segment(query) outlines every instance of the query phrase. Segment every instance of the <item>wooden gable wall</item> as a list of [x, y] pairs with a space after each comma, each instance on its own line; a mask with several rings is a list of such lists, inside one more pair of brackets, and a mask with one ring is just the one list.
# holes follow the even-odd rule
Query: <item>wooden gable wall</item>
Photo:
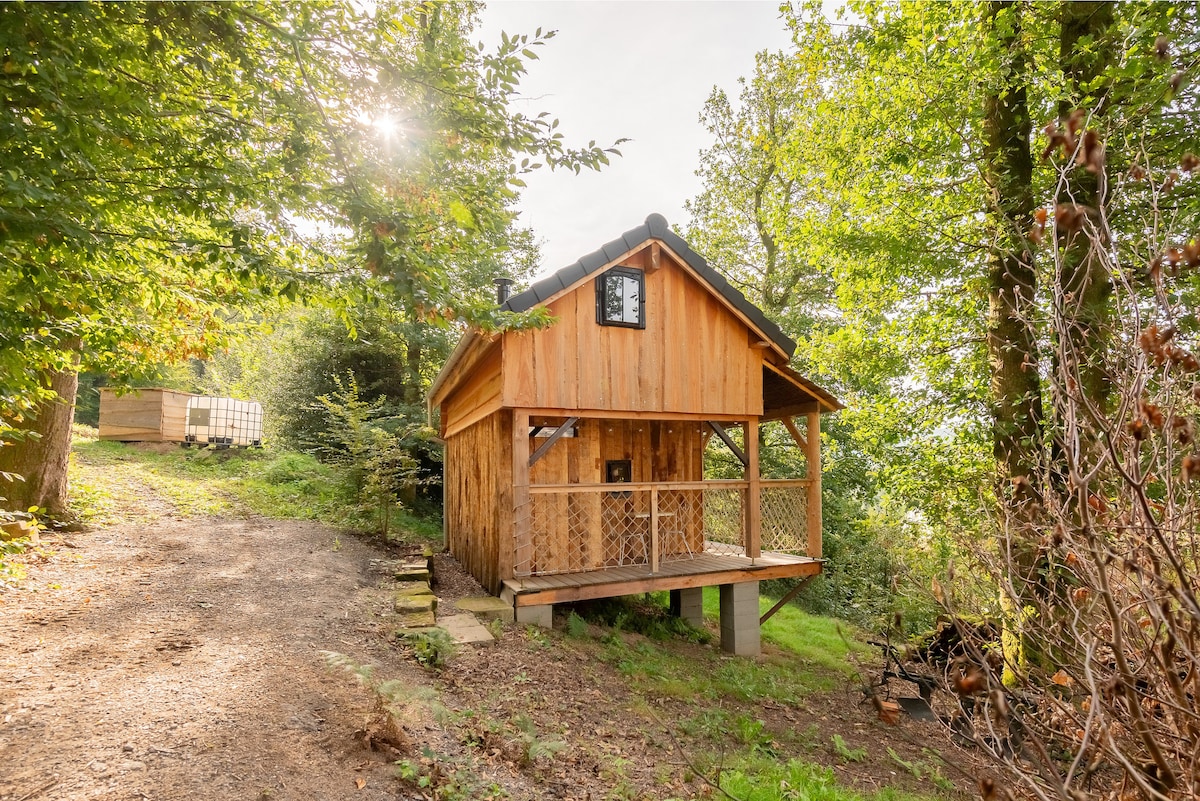
[[[547, 409], [720, 415], [741, 417], [762, 415], [762, 349], [753, 346], [757, 339], [743, 322], [684, 266], [662, 249], [659, 269], [645, 273], [645, 330], [598, 325], [595, 308], [595, 275], [548, 305], [558, 322], [548, 328], [504, 334], [501, 397], [502, 406]], [[650, 248], [645, 248], [622, 261], [621, 265], [643, 269]]]

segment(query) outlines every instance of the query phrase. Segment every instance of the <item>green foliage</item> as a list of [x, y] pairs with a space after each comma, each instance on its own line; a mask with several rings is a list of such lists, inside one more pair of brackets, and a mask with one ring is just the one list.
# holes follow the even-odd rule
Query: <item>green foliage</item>
[[588, 636], [589, 632], [588, 622], [573, 610], [568, 613], [566, 624], [566, 631], [568, 636], [576, 638], [582, 638]]
[[418, 663], [431, 670], [439, 670], [447, 665], [457, 649], [457, 645], [446, 631], [437, 627], [429, 630], [404, 633], [403, 638]]
[[[315, 520], [341, 529], [371, 530], [376, 521], [369, 512], [356, 511], [355, 494], [348, 479], [334, 466], [323, 464], [310, 454], [264, 449], [214, 451], [178, 448], [164, 451], [87, 438], [76, 439], [70, 475], [75, 490], [71, 508], [82, 521], [99, 523], [115, 519], [136, 500], [137, 484], [146, 484], [170, 500], [178, 513], [188, 515], [221, 513], [242, 508], [270, 518]], [[417, 518], [402, 512], [394, 518], [393, 537], [417, 541], [439, 540], [441, 533], [440, 522]]]
[[414, 426], [388, 413], [385, 397], [369, 403], [361, 399], [357, 381], [349, 375], [344, 382], [335, 376], [336, 391], [331, 395], [317, 396], [316, 401], [325, 411], [330, 422], [326, 445], [318, 446], [317, 451], [325, 460], [342, 468], [363, 507], [374, 509], [378, 522], [378, 528], [385, 540], [389, 537], [393, 510], [405, 491], [418, 483], [418, 464], [411, 454], [411, 441], [432, 438], [434, 432], [421, 426]]
[[744, 762], [721, 774], [721, 787], [730, 795], [744, 801], [904, 801], [921, 797], [884, 789], [876, 793], [862, 794], [839, 786], [833, 771], [829, 768], [793, 759], [783, 763], [773, 760], [760, 759]]
[[858, 748], [852, 749], [848, 747], [841, 735], [834, 734], [831, 739], [831, 745], [834, 753], [840, 758], [845, 761], [860, 762], [866, 758], [868, 751], [864, 748]]
[[515, 729], [515, 735], [519, 748], [519, 765], [527, 768], [536, 764], [540, 761], [552, 760], [557, 754], [567, 748], [567, 744], [561, 740], [545, 739], [538, 734], [532, 720], [527, 715], [517, 715], [512, 722]]
[[25, 553], [29, 546], [28, 540], [21, 538], [9, 540], [0, 539], [0, 588], [16, 586], [25, 578], [26, 572], [24, 565], [12, 558]]
[[[667, 597], [665, 593], [649, 593], [641, 597], [621, 597], [576, 603], [570, 615], [577, 615], [584, 624], [583, 633], [587, 631], [586, 626], [588, 622], [610, 627], [615, 630], [636, 633], [658, 641], [681, 639], [698, 643], [707, 643], [712, 639], [708, 632], [694, 627], [681, 618], [671, 615], [666, 605]], [[572, 624], [569, 617], [568, 628]]]
[[[465, 286], [451, 276], [463, 264], [494, 271], [506, 263], [511, 240], [530, 237], [513, 229], [519, 174], [538, 168], [599, 169], [616, 150], [594, 146], [569, 148], [551, 115], [510, 110], [525, 65], [551, 35], [504, 35], [494, 52], [470, 41], [477, 14], [474, 6], [412, 2], [371, 4], [323, 0], [299, 7], [218, 3], [0, 4], [0, 165], [0, 367], [0, 438], [37, 425], [34, 410], [54, 396], [49, 377], [82, 369], [103, 373], [119, 384], [145, 378], [157, 365], [210, 356], [254, 319], [301, 299], [324, 299], [343, 310], [353, 303], [389, 303], [405, 311], [408, 322], [443, 326], [463, 318], [489, 328], [506, 323], [482, 285]], [[69, 446], [64, 437], [36, 441], [35, 460], [52, 467]]]
[[946, 790], [953, 790], [953, 784], [946, 779], [941, 773], [940, 766], [942, 762], [941, 758], [928, 749], [923, 749], [931, 761], [919, 760], [908, 761], [902, 758], [889, 746], [887, 752], [894, 763], [908, 771], [916, 779], [928, 778], [938, 788]]

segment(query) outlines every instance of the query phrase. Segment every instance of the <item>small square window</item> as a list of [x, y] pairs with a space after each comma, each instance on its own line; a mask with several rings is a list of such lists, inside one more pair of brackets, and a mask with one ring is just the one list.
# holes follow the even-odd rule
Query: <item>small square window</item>
[[603, 325], [610, 325], [645, 329], [644, 274], [639, 270], [629, 268], [615, 267], [606, 272], [597, 279], [596, 292], [597, 322]]

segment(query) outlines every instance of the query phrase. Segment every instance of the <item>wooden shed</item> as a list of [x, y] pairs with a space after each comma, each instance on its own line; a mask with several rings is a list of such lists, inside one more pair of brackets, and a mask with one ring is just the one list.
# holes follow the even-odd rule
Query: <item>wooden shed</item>
[[157, 442], [184, 442], [186, 437], [188, 401], [199, 396], [191, 393], [161, 388], [146, 388], [133, 390], [119, 396], [114, 389], [100, 388], [99, 438], [103, 440]]
[[[434, 382], [427, 400], [440, 410], [440, 433], [445, 442], [445, 531], [449, 551], [491, 592], [513, 602], [517, 619], [549, 625], [554, 603], [662, 590], [672, 591], [672, 604], [683, 616], [698, 620], [702, 586], [721, 586], [723, 646], [737, 653], [758, 653], [758, 580], [810, 576], [821, 571], [820, 415], [842, 408], [834, 397], [787, 367], [796, 345], [654, 214], [642, 225], [502, 303], [503, 309], [519, 312], [546, 305], [557, 320], [543, 329], [466, 334]], [[805, 456], [806, 474], [786, 480], [763, 480], [759, 474], [759, 425], [769, 420], [781, 420]], [[705, 480], [703, 454], [711, 437], [721, 438], [745, 467], [739, 480]], [[742, 428], [741, 445], [729, 431]]]

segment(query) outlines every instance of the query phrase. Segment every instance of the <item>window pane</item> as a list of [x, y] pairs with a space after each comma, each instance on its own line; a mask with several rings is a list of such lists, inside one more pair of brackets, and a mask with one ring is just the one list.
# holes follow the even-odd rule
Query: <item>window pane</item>
[[643, 280], [641, 274], [625, 268], [615, 268], [600, 278], [597, 286], [598, 294], [598, 322], [642, 328], [643, 298]]
[[622, 293], [622, 277], [618, 275], [608, 275], [604, 282], [605, 295], [604, 300], [604, 318], [609, 321], [623, 322], [623, 313], [624, 305]]
[[620, 279], [623, 285], [624, 307], [624, 312], [622, 321], [628, 323], [637, 323], [639, 320], [639, 281], [632, 277], [625, 276]]

